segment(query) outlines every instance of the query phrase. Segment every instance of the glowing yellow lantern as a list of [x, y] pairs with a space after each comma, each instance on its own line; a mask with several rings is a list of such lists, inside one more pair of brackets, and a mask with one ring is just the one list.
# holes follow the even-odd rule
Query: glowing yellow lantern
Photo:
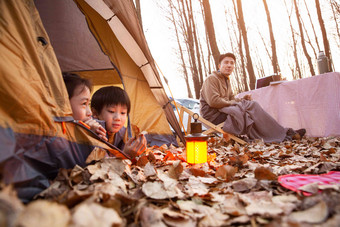
[[186, 140], [186, 152], [187, 162], [191, 164], [196, 164], [203, 163], [207, 162], [207, 142], [208, 136], [205, 135], [200, 132], [202, 132], [202, 128], [201, 123], [197, 123], [198, 115], [196, 114], [193, 115], [195, 122], [191, 124], [191, 134], [185, 136]]

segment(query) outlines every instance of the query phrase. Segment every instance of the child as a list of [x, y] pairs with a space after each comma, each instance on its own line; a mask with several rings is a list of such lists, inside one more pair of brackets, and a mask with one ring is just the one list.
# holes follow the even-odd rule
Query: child
[[146, 138], [142, 135], [135, 139], [130, 139], [125, 145], [124, 137], [126, 129], [124, 126], [128, 115], [130, 111], [130, 100], [127, 93], [119, 87], [113, 86], [106, 86], [108, 87], [103, 87], [98, 90], [93, 94], [91, 102], [91, 106], [94, 117], [100, 120], [104, 120], [108, 138], [108, 142], [123, 150], [132, 158], [141, 153], [146, 149]]
[[63, 77], [68, 93], [72, 111], [73, 113], [73, 118], [76, 120], [82, 121], [89, 126], [92, 130], [98, 134], [98, 136], [107, 141], [106, 134], [106, 130], [97, 122], [92, 118], [92, 114], [91, 110], [89, 106], [92, 87], [92, 85], [90, 81], [86, 79], [82, 78], [76, 74], [70, 73], [63, 73]]

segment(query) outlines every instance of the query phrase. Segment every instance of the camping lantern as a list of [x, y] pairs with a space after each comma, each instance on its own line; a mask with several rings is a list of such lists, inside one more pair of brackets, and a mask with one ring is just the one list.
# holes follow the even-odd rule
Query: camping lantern
[[186, 152], [187, 162], [191, 164], [196, 164], [203, 163], [207, 162], [207, 142], [208, 136], [202, 134], [202, 124], [197, 122], [198, 116], [197, 112], [193, 116], [195, 122], [191, 124], [191, 134], [185, 136], [186, 140]]

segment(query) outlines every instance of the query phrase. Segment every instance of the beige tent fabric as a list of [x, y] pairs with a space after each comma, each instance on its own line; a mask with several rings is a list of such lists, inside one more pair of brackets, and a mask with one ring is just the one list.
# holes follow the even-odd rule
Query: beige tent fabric
[[[0, 1], [0, 8], [1, 12], [0, 20], [5, 21], [7, 26], [0, 26], [0, 104], [0, 127], [4, 129], [10, 128], [15, 133], [60, 137], [70, 141], [99, 146], [110, 149], [111, 148], [96, 139], [92, 135], [81, 128], [75, 129], [74, 123], [65, 123], [66, 132], [63, 132], [62, 124], [54, 120], [72, 116], [66, 88], [63, 81], [58, 63], [49, 39], [46, 33], [34, 4], [30, 0], [24, 3], [15, 1]], [[38, 41], [38, 37], [42, 37], [46, 42], [46, 46]], [[20, 15], [20, 17], [14, 17], [10, 14]]]
[[39, 14], [32, 1], [2, 0], [0, 4], [0, 105], [0, 164], [1, 182], [14, 185], [19, 197], [27, 203], [36, 194], [48, 187], [50, 182], [57, 174], [59, 168], [72, 168], [76, 165], [85, 166], [86, 159], [95, 146], [105, 148], [118, 155], [109, 145], [97, 139], [95, 135], [82, 126], [72, 122], [71, 111], [66, 88], [63, 81], [58, 63], [49, 39], [40, 19]]
[[94, 86], [116, 85], [122, 85], [122, 82], [117, 72], [113, 69], [109, 70], [105, 70], [85, 71], [72, 71], [75, 73], [79, 75], [84, 78], [86, 78], [90, 80]]
[[79, 5], [85, 14], [89, 25], [94, 34], [105, 52], [119, 69], [122, 75], [125, 88], [131, 100], [131, 111], [130, 115], [132, 124], [136, 125], [143, 131], [154, 134], [171, 134], [171, 130], [165, 117], [163, 109], [161, 107], [150, 90], [150, 86], [141, 70], [134, 62], [113, 33], [108, 23], [90, 7], [85, 2]]
[[[1, 1], [1, 21], [7, 22], [5, 26], [0, 26], [0, 98], [1, 102], [0, 115], [1, 115], [0, 126], [4, 128], [11, 127], [15, 132], [38, 134], [55, 135], [57, 129], [53, 120], [53, 116], [70, 116], [71, 114], [67, 93], [56, 58], [49, 40], [40, 20], [39, 15], [32, 1], [25, 1], [26, 5], [16, 1]], [[38, 41], [38, 36], [47, 41], [47, 46]], [[14, 19], [10, 14], [15, 13], [21, 16]]]
[[[117, 67], [121, 74], [125, 88], [131, 99], [131, 112], [130, 116], [131, 124], [137, 125], [142, 131], [155, 134], [172, 135], [167, 119], [172, 125], [180, 133], [179, 125], [171, 107], [168, 103], [168, 98], [164, 90], [156, 70], [141, 28], [137, 18], [133, 2], [129, 0], [119, 1], [113, 0], [109, 1], [75, 0], [75, 3], [71, 1], [35, 0], [46, 29], [49, 34], [62, 70], [76, 72], [83, 76], [92, 80], [94, 85], [108, 85], [117, 84], [120, 79], [112, 64], [108, 65], [106, 61], [96, 61], [107, 57]], [[93, 48], [94, 44], [98, 46]]]
[[62, 71], [66, 72], [72, 71], [106, 69], [113, 67], [109, 59], [103, 54], [97, 41], [90, 31], [82, 13], [79, 9], [74, 1], [70, 0], [65, 1], [43, 0], [34, 0], [35, 3], [40, 15], [45, 28], [50, 38], [60, 65]]

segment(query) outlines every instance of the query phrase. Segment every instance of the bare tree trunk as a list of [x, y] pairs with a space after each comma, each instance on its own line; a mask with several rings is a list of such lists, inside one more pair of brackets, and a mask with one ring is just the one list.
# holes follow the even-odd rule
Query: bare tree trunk
[[[239, 51], [237, 49], [238, 44], [239, 40], [237, 40], [236, 31], [234, 31], [238, 29], [235, 29], [233, 20], [232, 19], [230, 15], [229, 17], [228, 15], [227, 9], [225, 10], [227, 29], [232, 51], [235, 55], [235, 56], [238, 55]], [[237, 62], [242, 61], [240, 58], [239, 61], [236, 61], [234, 76], [235, 74], [235, 82], [233, 87], [233, 91], [237, 93], [244, 91], [243, 86], [242, 79], [244, 75], [241, 67]], [[236, 47], [234, 46], [234, 42], [232, 38], [232, 34], [234, 34], [236, 41]], [[227, 20], [230, 16], [231, 20], [232, 21]], [[231, 29], [232, 27], [233, 29], [233, 30]], [[241, 74], [240, 72], [241, 70]]]
[[315, 70], [314, 72], [313, 64], [311, 58], [308, 53], [307, 49], [306, 48], [304, 37], [304, 33], [302, 27], [301, 20], [300, 16], [299, 11], [296, 0], [294, 0], [294, 3], [296, 15], [299, 27], [300, 34], [303, 51], [308, 62], [309, 68], [310, 68], [310, 72], [312, 76], [315, 75]]
[[[293, 48], [293, 52], [295, 61], [295, 65], [294, 70], [295, 68], [298, 74], [298, 78], [301, 79], [302, 78], [300, 65], [299, 64], [297, 52], [296, 43], [297, 43], [295, 39], [294, 30], [292, 24], [291, 17], [291, 13], [289, 11], [288, 7], [286, 3], [286, 0], [284, 0], [284, 1], [286, 8], [287, 13], [289, 20], [291, 32], [293, 44], [292, 43]], [[296, 80], [297, 78], [295, 75], [295, 73], [294, 71], [293, 76]]]
[[235, 0], [233, 0], [234, 11], [237, 22], [239, 34], [239, 42], [238, 42], [240, 58], [242, 67], [242, 76], [243, 80], [244, 88], [245, 91], [249, 91], [249, 87], [247, 82], [246, 67], [244, 55], [243, 50], [242, 40], [242, 36], [240, 24], [239, 19], [237, 12], [237, 8], [235, 2]]
[[247, 33], [243, 16], [243, 13], [241, 0], [237, 0], [236, 2], [237, 2], [238, 19], [242, 34], [242, 36], [244, 43], [244, 47], [246, 52], [247, 64], [247, 69], [249, 77], [250, 85], [251, 90], [252, 89], [255, 89], [255, 85], [256, 79], [254, 72], [249, 47], [247, 35]]
[[199, 48], [199, 44], [196, 30], [196, 26], [193, 15], [192, 4], [190, 0], [189, 4], [189, 8], [188, 12], [189, 14], [189, 19], [190, 19], [193, 32], [195, 48], [196, 52], [197, 63], [198, 67], [198, 70], [199, 86], [200, 84], [199, 89], [201, 89], [203, 82], [203, 74], [202, 69], [201, 58]]
[[136, 8], [137, 15], [141, 26], [142, 26], [142, 22], [141, 9], [140, 0], [135, 0]]
[[186, 85], [187, 89], [188, 97], [191, 98], [193, 97], [192, 92], [190, 87], [188, 74], [185, 61], [184, 59], [183, 50], [181, 45], [179, 36], [176, 22], [173, 10], [174, 6], [171, 0], [168, 0], [170, 10], [171, 14], [171, 22], [173, 23], [175, 30], [176, 37], [179, 50], [179, 52], [182, 64], [181, 64], [183, 72]]
[[199, 99], [200, 93], [200, 84], [198, 74], [197, 66], [195, 56], [195, 51], [192, 27], [189, 20], [188, 19], [187, 12], [189, 15], [189, 8], [185, 6], [189, 6], [188, 5], [188, 0], [185, 0], [185, 5], [184, 4], [184, 0], [180, 0], [182, 6], [182, 10], [181, 10], [184, 20], [185, 32], [187, 40], [188, 49], [189, 61], [191, 65], [192, 76], [194, 87], [195, 94], [195, 98]]
[[312, 49], [314, 54], [314, 58], [316, 59], [317, 57], [317, 53], [308, 34], [308, 32], [305, 26], [303, 21], [301, 21], [304, 31], [306, 35], [306, 43], [308, 43]]
[[203, 0], [203, 7], [205, 22], [205, 27], [208, 34], [209, 40], [210, 45], [213, 57], [215, 62], [216, 68], [218, 68], [218, 61], [220, 54], [216, 41], [215, 32], [212, 17], [211, 10], [209, 2], [209, 0]]
[[260, 78], [267, 76], [265, 74], [265, 73], [263, 65], [261, 59], [261, 57], [257, 48], [256, 46], [255, 49], [256, 47], [255, 52], [257, 57], [255, 58], [258, 59], [256, 66], [257, 72], [257, 76], [258, 74]]
[[[340, 34], [339, 27], [337, 21], [337, 15], [338, 13], [339, 18], [340, 16], [340, 3], [335, 2], [334, 0], [330, 0], [331, 8], [332, 8], [333, 18], [336, 26], [337, 36], [340, 42]], [[340, 49], [340, 44], [339, 47]], [[337, 14], [335, 13], [337, 12]]]
[[271, 58], [271, 56], [268, 48], [267, 45], [266, 41], [264, 39], [264, 37], [263, 37], [261, 32], [259, 30], [258, 32], [261, 39], [267, 55], [270, 60]]
[[274, 74], [278, 74], [278, 62], [276, 49], [276, 45], [274, 36], [273, 32], [271, 19], [270, 14], [266, 0], [263, 0], [263, 2], [265, 9], [267, 17], [267, 19], [269, 30], [270, 37], [272, 50], [272, 57], [271, 57], [273, 68]]
[[317, 45], [318, 51], [320, 51], [319, 41], [318, 40], [315, 30], [314, 25], [312, 21], [310, 13], [308, 7], [306, 3], [306, 0], [304, 0], [304, 3], [309, 17], [310, 23], [312, 27], [313, 32], [315, 40]]
[[[206, 63], [204, 59], [204, 57], [202, 61], [203, 67], [204, 77], [202, 81], [203, 83], [204, 81], [204, 79], [207, 78], [210, 73], [207, 68]], [[201, 56], [205, 57], [204, 56], [202, 46], [200, 41], [199, 43], [200, 51]]]
[[[207, 60], [208, 68], [207, 66], [208, 74], [209, 75], [210, 75], [212, 71], [211, 62], [210, 60], [212, 56], [211, 49], [209, 43], [210, 43], [209, 41], [209, 37], [207, 29], [205, 29], [206, 42], [208, 54], [207, 56]], [[203, 3], [201, 0], [200, 3], [201, 13], [204, 21], [206, 21], [205, 15], [204, 12]], [[215, 68], [216, 70], [216, 66], [215, 64]]]
[[334, 15], [338, 15], [333, 18], [336, 19], [339, 15], [340, 17], [340, 3], [338, 2], [336, 1], [338, 0], [330, 0], [331, 5], [334, 10]]
[[331, 53], [327, 36], [326, 30], [322, 16], [320, 6], [319, 0], [315, 0], [316, 8], [319, 22], [322, 34], [324, 47], [325, 49], [325, 53], [329, 60], [329, 68], [332, 72], [332, 62]]

